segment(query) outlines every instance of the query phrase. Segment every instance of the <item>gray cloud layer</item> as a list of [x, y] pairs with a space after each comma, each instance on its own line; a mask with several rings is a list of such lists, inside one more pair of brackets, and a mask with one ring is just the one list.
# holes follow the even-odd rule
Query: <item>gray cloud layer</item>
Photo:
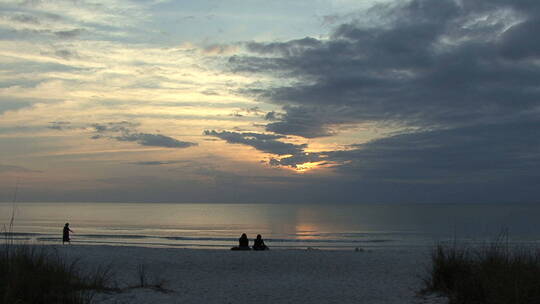
[[18, 110], [32, 105], [32, 103], [23, 101], [19, 101], [1, 100], [0, 98], [0, 115], [1, 115], [5, 112], [9, 111]]
[[127, 141], [136, 142], [141, 145], [146, 146], [155, 146], [173, 148], [185, 148], [197, 145], [196, 143], [180, 141], [171, 137], [159, 134], [137, 133], [127, 133], [120, 136], [113, 137], [119, 141]]
[[311, 138], [334, 135], [340, 124], [371, 122], [414, 127], [412, 131], [403, 130], [400, 134], [353, 146], [347, 151], [330, 151], [306, 154], [301, 147], [289, 157], [270, 160], [273, 166], [292, 166], [309, 161], [325, 161], [333, 164], [341, 176], [339, 181], [330, 179], [325, 182], [326, 194], [349, 201], [357, 194], [374, 201], [408, 200], [413, 201], [534, 201], [540, 192], [534, 184], [540, 181], [540, 141], [536, 135], [540, 127], [540, 43], [536, 33], [540, 27], [540, 1], [485, 0], [469, 1], [437, 0], [414, 0], [373, 7], [368, 14], [379, 22], [375, 26], [363, 24], [361, 20], [338, 26], [328, 40], [308, 38], [278, 43], [247, 43], [246, 47], [253, 55], [230, 57], [229, 64], [236, 72], [263, 73], [289, 78], [294, 85], [266, 86], [246, 89], [241, 92], [282, 106], [282, 113], [271, 112], [266, 115], [268, 131], [284, 135], [296, 135]]
[[536, 132], [540, 127], [540, 122], [522, 122], [518, 123], [475, 126], [444, 130], [429, 131], [398, 135], [373, 141], [349, 151], [337, 151], [328, 153], [328, 159], [342, 162], [353, 159], [354, 163], [339, 167], [344, 172], [358, 174], [371, 179], [439, 183], [475, 181], [505, 180], [509, 181], [520, 176], [539, 176], [532, 168], [540, 168], [540, 142], [537, 138]]
[[282, 106], [285, 113], [279, 121], [268, 124], [267, 129], [274, 132], [311, 137], [325, 136], [330, 133], [329, 126], [336, 124], [369, 121], [385, 122], [390, 121], [421, 127], [455, 127], [475, 123], [491, 123], [501, 120], [518, 119], [538, 111], [540, 72], [537, 61], [540, 57], [540, 44], [534, 34], [540, 24], [539, 3], [532, 1], [465, 1], [460, 4], [452, 0], [417, 0], [390, 6], [379, 6], [370, 11], [378, 16], [382, 24], [375, 27], [366, 27], [359, 22], [340, 25], [328, 41], [309, 38], [281, 43], [249, 43], [246, 47], [256, 55], [231, 57], [229, 63], [237, 71], [275, 73], [296, 79], [299, 83], [292, 86], [272, 87], [243, 91]]
[[289, 143], [285, 143], [277, 140], [285, 137], [280, 135], [265, 134], [250, 132], [236, 132], [224, 131], [218, 132], [214, 130], [205, 130], [204, 134], [222, 139], [229, 143], [238, 144], [242, 144], [250, 146], [264, 152], [280, 155], [297, 154], [302, 153], [306, 145], [297, 145]]

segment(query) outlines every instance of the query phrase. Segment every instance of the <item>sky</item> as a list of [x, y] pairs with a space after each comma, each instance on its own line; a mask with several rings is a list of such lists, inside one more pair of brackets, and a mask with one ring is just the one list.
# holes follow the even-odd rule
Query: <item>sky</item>
[[0, 0], [0, 201], [26, 201], [266, 203], [436, 203], [539, 202], [540, 193], [540, 55], [540, 0], [318, 0], [274, 1], [70, 0]]

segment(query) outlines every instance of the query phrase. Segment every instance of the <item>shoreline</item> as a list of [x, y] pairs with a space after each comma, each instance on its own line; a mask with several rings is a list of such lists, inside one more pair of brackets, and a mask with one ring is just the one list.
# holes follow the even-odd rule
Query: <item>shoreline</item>
[[[356, 246], [352, 245], [337, 246], [314, 244], [307, 243], [303, 246], [289, 246], [269, 244], [268, 247], [272, 250], [282, 251], [283, 250], [297, 250], [301, 251], [310, 250], [333, 251], [339, 252], [360, 251], [400, 250], [421, 250], [428, 251], [440, 242], [435, 241], [431, 244], [392, 244], [386, 245], [370, 243], [360, 243]], [[95, 246], [118, 247], [151, 248], [170, 249], [180, 249], [197, 250], [226, 251], [238, 245], [237, 243], [232, 243], [228, 245], [220, 244], [186, 244], [154, 243], [150, 242], [145, 243], [105, 241], [94, 241], [86, 240], [80, 241], [72, 239], [71, 246], [86, 246], [91, 247]], [[53, 240], [44, 241], [20, 238], [15, 240], [15, 244], [37, 246], [52, 246], [67, 247], [71, 245], [68, 244], [63, 245], [60, 238]], [[0, 244], [2, 244], [3, 240], [0, 240]]]

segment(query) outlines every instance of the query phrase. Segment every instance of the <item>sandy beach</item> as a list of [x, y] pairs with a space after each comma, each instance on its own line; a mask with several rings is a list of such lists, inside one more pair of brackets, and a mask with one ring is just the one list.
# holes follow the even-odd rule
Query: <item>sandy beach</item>
[[[122, 292], [100, 293], [93, 298], [96, 303], [291, 303], [445, 303], [444, 299], [433, 297], [418, 297], [417, 292], [421, 287], [421, 278], [429, 261], [429, 252], [427, 248], [397, 249], [362, 251], [296, 250], [272, 250], [264, 252], [237, 252], [226, 250], [213, 250], [73, 245], [69, 246], [53, 246], [61, 254], [71, 259], [78, 259], [82, 269], [91, 270], [97, 267], [110, 267], [114, 274], [114, 280]], [[162, 282], [166, 292], [148, 288], [127, 288], [138, 284], [140, 264], [144, 266], [149, 283]]]

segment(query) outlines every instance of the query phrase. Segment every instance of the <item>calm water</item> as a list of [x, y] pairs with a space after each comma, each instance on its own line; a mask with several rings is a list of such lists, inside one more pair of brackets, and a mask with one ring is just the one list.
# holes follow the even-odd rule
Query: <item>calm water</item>
[[0, 203], [0, 225], [8, 225], [13, 209], [15, 213], [14, 233], [16, 238], [28, 242], [57, 243], [61, 241], [61, 234], [64, 223], [69, 221], [74, 232], [72, 239], [75, 244], [102, 244], [204, 248], [228, 248], [237, 244], [238, 237], [245, 231], [250, 239], [261, 233], [267, 244], [273, 248], [305, 248], [309, 247], [325, 249], [354, 248], [378, 248], [392, 246], [432, 246], [435, 242], [455, 239], [482, 242], [495, 239], [503, 230], [508, 230], [510, 242], [534, 244], [540, 241], [540, 206], [532, 204], [476, 204], [342, 205], [229, 204], [168, 204], [78, 203]]

